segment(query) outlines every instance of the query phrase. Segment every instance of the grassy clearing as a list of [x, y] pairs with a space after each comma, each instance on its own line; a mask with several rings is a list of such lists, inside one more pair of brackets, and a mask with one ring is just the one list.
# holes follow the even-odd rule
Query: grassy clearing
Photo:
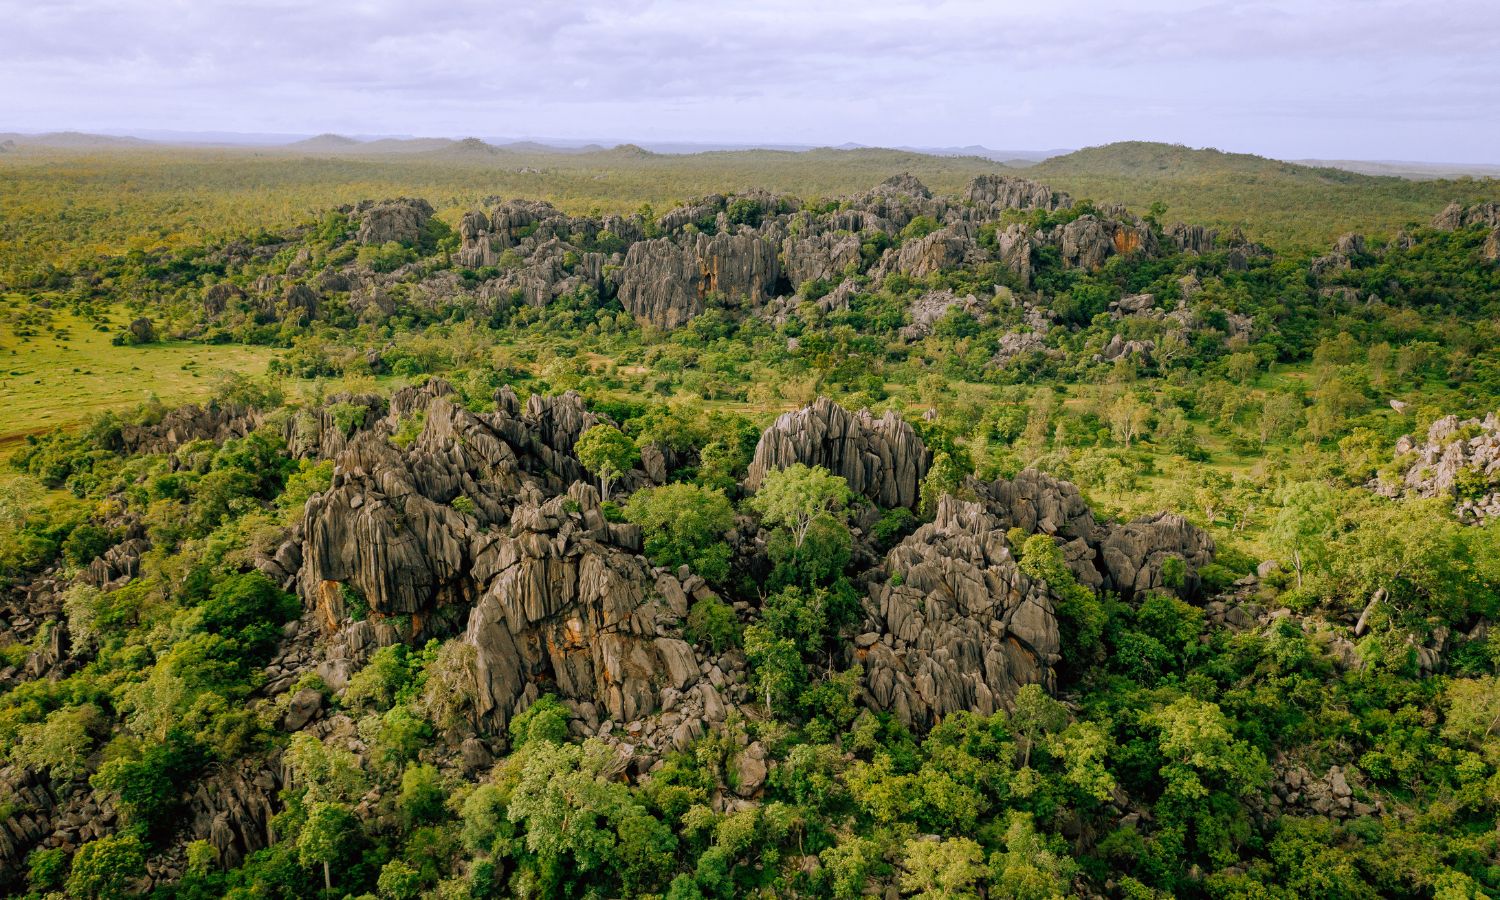
[[229, 371], [255, 375], [263, 374], [274, 351], [268, 348], [231, 345], [217, 346], [171, 341], [142, 347], [117, 347], [110, 343], [124, 318], [118, 314], [111, 317], [116, 326], [98, 331], [93, 323], [61, 310], [53, 315], [51, 329], [27, 336], [17, 336], [12, 330], [0, 331], [0, 450], [14, 444], [28, 435], [76, 423], [90, 415], [137, 404], [154, 394], [166, 402], [185, 402], [208, 396], [219, 373]]

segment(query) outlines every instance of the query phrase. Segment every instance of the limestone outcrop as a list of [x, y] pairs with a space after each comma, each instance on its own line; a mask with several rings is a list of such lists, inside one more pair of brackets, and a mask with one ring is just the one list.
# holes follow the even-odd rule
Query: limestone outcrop
[[747, 473], [746, 488], [756, 491], [768, 471], [787, 468], [797, 463], [822, 467], [845, 478], [851, 489], [884, 507], [916, 507], [920, 485], [930, 463], [930, 453], [911, 426], [891, 411], [878, 419], [865, 409], [853, 414], [828, 398], [819, 398], [812, 406], [781, 415], [762, 435]]
[[610, 524], [603, 519], [596, 490], [579, 482], [566, 493], [542, 502], [535, 493], [518, 507], [506, 532], [476, 539], [471, 577], [484, 588], [469, 617], [464, 639], [475, 647], [479, 715], [499, 726], [538, 697], [540, 685], [552, 686], [561, 697], [595, 706], [599, 713], [620, 722], [638, 719], [659, 707], [661, 686], [683, 692], [699, 680], [699, 660], [674, 627], [684, 610], [673, 610], [655, 590], [652, 570], [635, 552], [641, 544], [634, 526]]
[[1476, 204], [1467, 207], [1457, 202], [1450, 203], [1433, 220], [1432, 227], [1439, 230], [1450, 231], [1472, 226], [1483, 226], [1491, 228], [1500, 228], [1500, 202], [1490, 201]]
[[889, 580], [872, 590], [865, 607], [874, 628], [857, 637], [855, 656], [865, 668], [864, 699], [873, 708], [892, 712], [908, 727], [926, 728], [947, 714], [964, 709], [985, 716], [1007, 706], [1019, 688], [1030, 683], [1051, 686], [1060, 648], [1058, 623], [1046, 585], [1028, 578], [1017, 566], [1006, 540], [1006, 523], [977, 502], [963, 502], [946, 495], [940, 502], [934, 521], [921, 527], [889, 552], [884, 567]]
[[662, 238], [635, 243], [625, 255], [618, 294], [621, 304], [640, 322], [665, 329], [677, 328], [703, 311], [707, 297], [717, 295], [731, 303], [761, 304], [775, 295], [780, 276], [777, 244], [756, 232], [747, 230], [734, 234], [698, 235], [683, 239]]
[[1482, 419], [1460, 419], [1452, 414], [1432, 422], [1424, 440], [1408, 435], [1399, 439], [1395, 448], [1396, 460], [1401, 470], [1400, 479], [1389, 482], [1378, 478], [1370, 484], [1378, 492], [1391, 497], [1404, 496], [1452, 498], [1459, 519], [1473, 523], [1482, 523], [1500, 516], [1500, 414], [1490, 413]]
[[357, 234], [358, 242], [365, 245], [382, 245], [388, 242], [394, 242], [410, 245], [418, 242], [434, 211], [426, 199], [401, 198], [370, 203], [361, 204], [355, 209], [360, 223]]
[[996, 174], [979, 176], [972, 180], [965, 190], [964, 197], [968, 202], [992, 212], [1008, 209], [1039, 209], [1051, 211], [1072, 206], [1073, 201], [1069, 195], [1028, 179]]

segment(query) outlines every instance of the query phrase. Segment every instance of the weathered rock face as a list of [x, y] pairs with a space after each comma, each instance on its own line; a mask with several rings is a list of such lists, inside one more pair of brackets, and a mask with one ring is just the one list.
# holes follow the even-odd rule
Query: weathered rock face
[[1217, 230], [1198, 225], [1192, 225], [1181, 223], [1174, 223], [1165, 230], [1165, 237], [1180, 250], [1200, 254], [1211, 251], [1214, 247], [1217, 236]]
[[1369, 485], [1382, 495], [1453, 498], [1456, 512], [1461, 520], [1472, 523], [1481, 523], [1500, 516], [1500, 414], [1492, 413], [1481, 419], [1460, 420], [1452, 415], [1440, 418], [1431, 425], [1424, 441], [1405, 435], [1395, 444], [1396, 457], [1405, 464], [1405, 472], [1398, 483], [1385, 483], [1377, 479]]
[[1032, 255], [1038, 244], [1037, 236], [1023, 225], [1018, 223], [1008, 226], [1003, 232], [996, 233], [996, 244], [999, 260], [1006, 268], [1019, 277], [1023, 285], [1030, 285], [1033, 270]]
[[1018, 527], [1029, 533], [1042, 533], [1054, 537], [1063, 548], [1064, 556], [1079, 583], [1097, 589], [1112, 589], [1127, 599], [1145, 591], [1168, 588], [1161, 572], [1168, 559], [1179, 558], [1184, 563], [1183, 582], [1173, 590], [1185, 597], [1196, 597], [1199, 587], [1198, 569], [1213, 561], [1215, 549], [1210, 535], [1175, 514], [1160, 513], [1135, 519], [1128, 523], [1100, 525], [1075, 485], [1028, 468], [1009, 480], [1003, 478], [991, 483], [970, 482], [967, 486], [1007, 528]]
[[911, 426], [890, 411], [878, 419], [865, 410], [853, 414], [827, 398], [819, 398], [812, 406], [781, 415], [762, 435], [747, 473], [746, 487], [756, 491], [768, 471], [787, 468], [797, 463], [822, 467], [845, 478], [852, 490], [885, 507], [916, 507], [920, 484], [930, 463], [930, 454]]
[[974, 229], [966, 224], [956, 224], [938, 230], [922, 238], [904, 243], [895, 256], [894, 269], [915, 278], [923, 278], [940, 271], [962, 265], [969, 254], [976, 246]]
[[1466, 207], [1457, 202], [1451, 203], [1433, 219], [1432, 225], [1435, 229], [1451, 231], [1466, 227], [1480, 225], [1492, 228], [1500, 228], [1500, 202], [1489, 201]]
[[952, 310], [956, 309], [975, 317], [983, 313], [983, 305], [972, 293], [960, 299], [950, 291], [934, 291], [923, 295], [913, 302], [909, 311], [911, 324], [901, 329], [900, 336], [905, 340], [919, 340], [931, 334], [936, 325]]
[[826, 232], [821, 234], [790, 236], [783, 243], [783, 254], [787, 279], [794, 289], [811, 280], [840, 281], [846, 268], [861, 262], [859, 235], [845, 232]]
[[538, 697], [538, 684], [554, 685], [560, 696], [582, 703], [596, 704], [619, 722], [635, 719], [656, 710], [663, 685], [683, 692], [699, 681], [699, 663], [692, 648], [676, 634], [677, 613], [655, 594], [652, 570], [631, 551], [639, 549], [639, 535], [632, 526], [607, 524], [600, 511], [598, 495], [592, 487], [578, 483], [566, 494], [541, 503], [536, 496], [516, 509], [508, 534], [488, 534], [476, 540], [473, 579], [485, 587], [469, 618], [465, 640], [475, 647], [479, 714], [498, 727]]
[[926, 728], [953, 711], [967, 710], [986, 716], [1008, 705], [1021, 685], [1039, 683], [1050, 688], [1060, 648], [1058, 622], [1045, 584], [1031, 580], [1018, 569], [1005, 539], [1006, 524], [979, 503], [961, 502], [949, 496], [940, 501], [935, 520], [917, 530], [889, 553], [885, 566], [887, 574], [902, 579], [874, 587], [865, 606], [875, 629], [858, 636], [856, 655], [865, 668], [864, 696], [871, 708], [893, 712], [907, 727]]
[[244, 436], [261, 424], [261, 413], [244, 406], [211, 402], [205, 405], [187, 405], [168, 411], [158, 423], [149, 425], [121, 425], [116, 449], [129, 454], [154, 453], [170, 453], [185, 444], [200, 440], [207, 440], [219, 443]]
[[1500, 226], [1496, 226], [1491, 232], [1485, 243], [1483, 250], [1484, 257], [1491, 262], [1500, 262]]
[[[585, 412], [577, 394], [553, 398], [534, 397], [522, 415], [513, 392], [501, 391], [495, 412], [477, 415], [453, 403], [449, 385], [434, 379], [421, 387], [403, 389], [391, 397], [389, 416], [375, 428], [358, 433], [337, 457], [332, 489], [309, 500], [302, 524], [300, 592], [309, 606], [332, 611], [325, 616], [332, 623], [342, 618], [341, 584], [354, 588], [374, 612], [384, 615], [426, 615], [445, 605], [473, 602], [476, 586], [470, 572], [474, 560], [471, 539], [479, 528], [506, 523], [523, 489], [556, 494], [586, 474], [569, 451], [578, 434], [598, 419]], [[424, 429], [410, 448], [401, 451], [386, 439], [402, 418], [425, 412]], [[452, 504], [460, 497], [467, 499], [463, 512]]]
[[1131, 222], [1085, 215], [1056, 229], [1053, 237], [1066, 264], [1089, 269], [1098, 269], [1111, 255], [1150, 254], [1157, 250], [1155, 236], [1144, 222]]
[[620, 275], [619, 300], [639, 322], [665, 329], [677, 328], [703, 311], [705, 298], [714, 293], [733, 303], [742, 302], [760, 303], [775, 295], [780, 273], [776, 244], [752, 230], [734, 234], [698, 235], [682, 239], [663, 238], [635, 243], [626, 254]]
[[424, 199], [400, 198], [361, 205], [356, 210], [360, 220], [357, 238], [359, 243], [367, 245], [381, 245], [392, 241], [405, 244], [414, 244], [419, 240], [426, 225], [433, 215], [433, 208]]
[[1009, 209], [1041, 209], [1050, 211], [1073, 206], [1071, 197], [1064, 192], [1055, 192], [1048, 186], [1023, 178], [995, 174], [978, 176], [970, 182], [965, 191], [964, 198], [974, 205], [983, 207], [990, 211]]
[[[1185, 596], [1196, 595], [1200, 585], [1198, 571], [1214, 559], [1214, 545], [1210, 536], [1178, 514], [1158, 513], [1108, 528], [1099, 544], [1099, 560], [1110, 584], [1123, 595], [1128, 596], [1158, 589], [1173, 587]], [[1168, 560], [1179, 559], [1184, 563], [1181, 585], [1168, 585], [1165, 570]]]
[[312, 410], [305, 410], [287, 419], [282, 428], [290, 455], [299, 459], [332, 459], [342, 452], [356, 434], [373, 428], [386, 413], [387, 401], [378, 395], [338, 393], [329, 397], [323, 406]]
[[933, 522], [921, 527], [888, 554], [884, 567], [889, 579], [872, 587], [865, 603], [867, 629], [856, 638], [852, 655], [865, 667], [864, 699], [872, 708], [894, 712], [908, 726], [923, 729], [950, 712], [963, 709], [985, 715], [1009, 705], [1019, 687], [1035, 683], [1051, 688], [1061, 644], [1053, 597], [1047, 584], [1029, 579], [1016, 565], [1006, 534], [1012, 528], [1053, 538], [1078, 583], [1095, 590], [1115, 590], [1128, 600], [1146, 591], [1165, 589], [1163, 569], [1170, 558], [1183, 560], [1183, 582], [1174, 589], [1184, 596], [1194, 596], [1198, 587], [1197, 570], [1213, 560], [1213, 543], [1207, 534], [1176, 515], [1157, 514], [1122, 525], [1099, 525], [1075, 486], [1030, 469], [1012, 478], [983, 483], [970, 480], [963, 488], [975, 501], [943, 497]]

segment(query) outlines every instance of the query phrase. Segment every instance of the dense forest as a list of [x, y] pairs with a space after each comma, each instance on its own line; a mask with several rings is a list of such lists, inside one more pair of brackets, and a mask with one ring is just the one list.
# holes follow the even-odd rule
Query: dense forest
[[[150, 233], [173, 170], [158, 160], [110, 161], [142, 178], [140, 205], [118, 222], [80, 223], [54, 258], [37, 249], [115, 179], [82, 155], [45, 180], [5, 162], [8, 297], [0, 337], [12, 350], [86, 330], [98, 355], [239, 347], [265, 353], [266, 373], [221, 375], [200, 405], [148, 401], [20, 440], [0, 482], [0, 887], [16, 897], [746, 897], [1485, 897], [1500, 894], [1500, 334], [1500, 211], [1494, 183], [1409, 182], [1298, 168], [1255, 203], [1325, 185], [1292, 221], [1236, 204], [1267, 172], [1186, 203], [1187, 186], [1121, 189], [1130, 207], [1069, 196], [1066, 166], [1095, 197], [1118, 177], [1087, 154], [1019, 178], [976, 160], [930, 160], [886, 181], [888, 156], [833, 156], [805, 193], [711, 154], [694, 180], [651, 182], [654, 161], [619, 162], [609, 196], [525, 191], [484, 167], [463, 168], [461, 188], [412, 177], [412, 162], [219, 165]], [[249, 200], [272, 171], [310, 179]]]

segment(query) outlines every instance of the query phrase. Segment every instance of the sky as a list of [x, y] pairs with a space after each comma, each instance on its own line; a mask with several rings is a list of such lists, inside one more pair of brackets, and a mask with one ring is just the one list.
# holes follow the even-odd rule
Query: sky
[[0, 0], [0, 131], [76, 130], [127, 133], [151, 130], [513, 137], [772, 144], [1072, 148], [1123, 140], [1158, 140], [1287, 158], [1376, 159], [1500, 163], [1500, 11], [1495, 0], [1107, 0], [956, 0], [928, 3], [879, 0], [532, 0], [528, 2], [284, 0], [232, 3], [201, 0]]

